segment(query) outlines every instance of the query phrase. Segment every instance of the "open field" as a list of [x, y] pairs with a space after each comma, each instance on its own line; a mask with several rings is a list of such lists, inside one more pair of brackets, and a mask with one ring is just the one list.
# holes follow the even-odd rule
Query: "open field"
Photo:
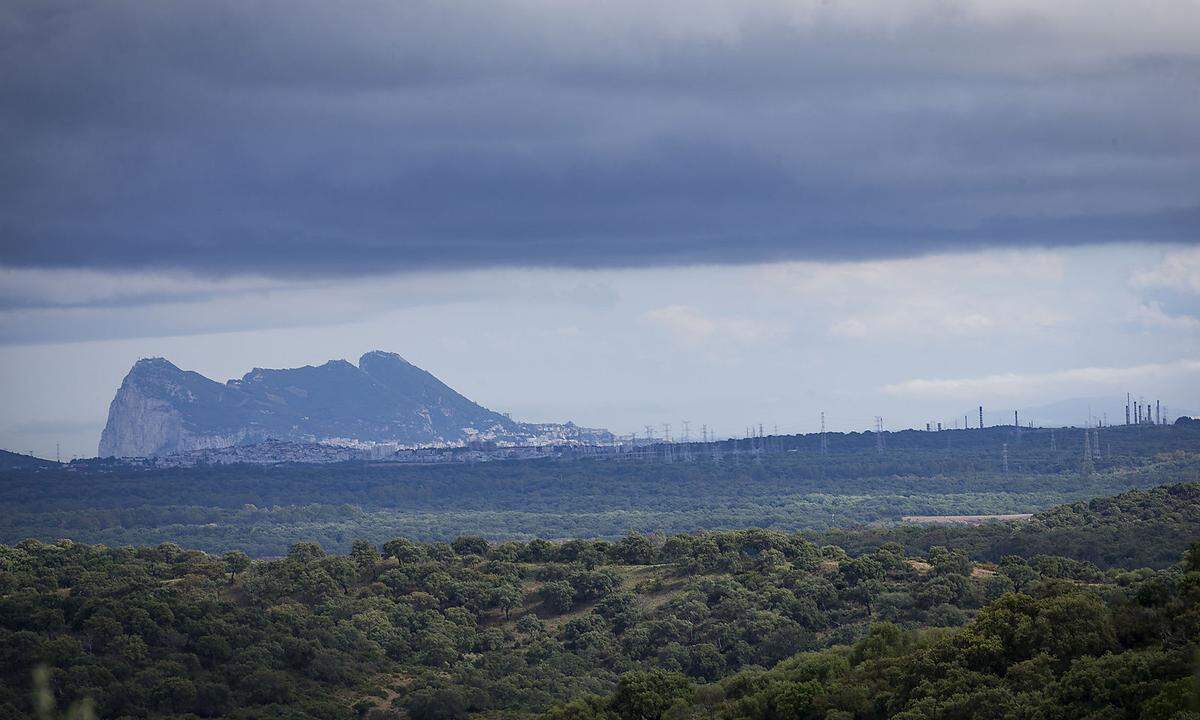
[[1015, 513], [1013, 514], [969, 515], [921, 515], [903, 516], [901, 520], [908, 523], [923, 524], [978, 524], [988, 522], [1000, 522], [1024, 520], [1032, 517], [1032, 513]]

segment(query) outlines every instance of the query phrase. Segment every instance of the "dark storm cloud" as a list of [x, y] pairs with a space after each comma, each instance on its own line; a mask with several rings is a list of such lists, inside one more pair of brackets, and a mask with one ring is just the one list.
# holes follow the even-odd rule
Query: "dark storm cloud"
[[687, 3], [650, 12], [634, 4], [382, 2], [376, 3], [234, 2], [161, 3], [34, 1], [0, 9], [0, 266], [184, 269], [207, 273], [318, 275], [444, 267], [541, 264], [586, 266], [794, 258], [862, 258], [988, 246], [1139, 240], [1194, 242], [1200, 234], [1200, 63], [1191, 44], [1200, 26], [1192, 3], [1154, 3], [1146, 10], [1105, 3], [1081, 4], [1079, 12], [932, 4], [862, 6]]

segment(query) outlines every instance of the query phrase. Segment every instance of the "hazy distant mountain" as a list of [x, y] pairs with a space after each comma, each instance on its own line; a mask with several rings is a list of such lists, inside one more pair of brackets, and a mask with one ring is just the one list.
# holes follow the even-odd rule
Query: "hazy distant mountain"
[[521, 424], [468, 400], [433, 376], [393, 353], [375, 351], [362, 355], [357, 366], [343, 360], [291, 369], [254, 369], [240, 379], [222, 384], [158, 358], [139, 360], [126, 376], [111, 405], [99, 446], [99, 456], [150, 456], [274, 439], [306, 442], [389, 443], [404, 445], [455, 443], [473, 439], [518, 441], [595, 440], [608, 438], [607, 432], [563, 424]]

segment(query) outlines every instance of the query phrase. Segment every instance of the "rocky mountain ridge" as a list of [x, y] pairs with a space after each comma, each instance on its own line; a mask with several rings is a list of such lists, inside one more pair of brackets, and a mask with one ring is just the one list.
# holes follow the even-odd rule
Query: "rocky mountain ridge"
[[384, 444], [400, 447], [452, 445], [478, 440], [516, 444], [535, 444], [559, 442], [602, 442], [612, 437], [606, 431], [579, 427], [571, 423], [523, 424], [468, 400], [432, 375], [394, 353], [375, 351], [362, 355], [357, 366], [344, 360], [332, 360], [322, 365], [288, 369], [255, 368], [241, 378], [220, 383], [195, 372], [182, 370], [164, 358], [140, 359], [127, 374], [111, 404], [98, 449], [101, 457], [138, 457], [157, 456], [273, 440], [366, 447]]

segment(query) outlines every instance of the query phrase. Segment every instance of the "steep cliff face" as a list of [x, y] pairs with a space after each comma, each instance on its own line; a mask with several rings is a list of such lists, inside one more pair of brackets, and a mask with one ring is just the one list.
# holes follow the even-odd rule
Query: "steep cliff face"
[[522, 440], [579, 436], [594, 439], [607, 436], [606, 431], [591, 431], [571, 425], [535, 425], [518, 423], [468, 400], [430, 374], [393, 353], [374, 351], [361, 356], [358, 366], [342, 360], [294, 369], [255, 369], [238, 379], [222, 384], [158, 358], [139, 360], [127, 375], [110, 406], [109, 417], [99, 445], [100, 457], [156, 456], [272, 439], [306, 442], [333, 440], [411, 445], [462, 441], [474, 438]]
[[127, 375], [110, 406], [107, 423], [102, 433], [98, 451], [101, 457], [151, 456], [232, 445], [246, 438], [246, 433], [230, 426], [205, 428], [197, 427], [200, 406], [215, 401], [220, 404], [224, 390], [223, 386], [196, 373], [183, 371], [162, 357], [139, 360]]
[[182, 433], [182, 415], [166, 401], [146, 396], [139, 388], [127, 382], [122, 385], [110, 406], [108, 420], [101, 436], [99, 447], [99, 456], [129, 456], [165, 454], [178, 450]]

